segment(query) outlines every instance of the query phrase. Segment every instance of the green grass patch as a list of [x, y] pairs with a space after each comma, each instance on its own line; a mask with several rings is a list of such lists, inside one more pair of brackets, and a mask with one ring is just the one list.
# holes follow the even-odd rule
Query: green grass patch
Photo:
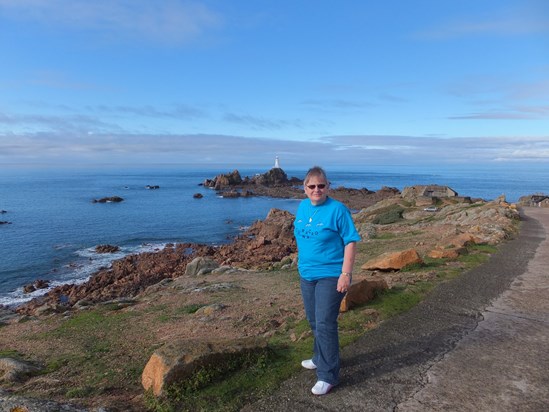
[[20, 360], [24, 359], [23, 358], [23, 357], [18, 351], [9, 349], [5, 349], [7, 350], [0, 350], [0, 358], [10, 358]]
[[[110, 311], [105, 307], [98, 307], [97, 309], [73, 313], [72, 316], [50, 331], [32, 336], [36, 341], [53, 342], [58, 340], [71, 341], [71, 345], [66, 345], [62, 351], [52, 350], [51, 354], [44, 360], [45, 368], [41, 374], [61, 374], [66, 378], [74, 376], [75, 387], [71, 389], [71, 397], [86, 397], [100, 394], [107, 388], [124, 386], [129, 382], [133, 382], [138, 385], [144, 364], [154, 350], [153, 343], [144, 339], [134, 339], [127, 335], [128, 330], [127, 323], [134, 322], [138, 314], [131, 312]], [[147, 331], [142, 331], [144, 337]]]
[[206, 306], [206, 304], [189, 304], [176, 309], [175, 313], [178, 315], [181, 314], [193, 314], [197, 311], [202, 307]]
[[146, 310], [147, 313], [157, 314], [157, 321], [164, 323], [169, 322], [179, 318], [185, 315], [194, 314], [197, 310], [206, 305], [204, 302], [199, 304], [190, 304], [175, 308], [175, 309], [169, 307], [166, 304], [150, 305]]
[[410, 309], [419, 303], [424, 297], [427, 292], [433, 287], [431, 283], [427, 282], [419, 282], [412, 286], [402, 287], [395, 287], [383, 291], [373, 300], [367, 306], [375, 309], [379, 312], [382, 319], [387, 319]]
[[491, 254], [497, 253], [498, 249], [496, 246], [485, 244], [475, 244], [470, 246], [469, 245], [468, 250], [471, 252], [475, 252]]
[[95, 392], [94, 388], [87, 386], [83, 387], [79, 387], [70, 389], [66, 392], [66, 396], [69, 398], [83, 398], [91, 395]]
[[381, 209], [376, 216], [371, 223], [384, 225], [394, 223], [402, 220], [403, 216], [404, 209], [402, 206], [394, 204], [386, 208]]
[[371, 239], [382, 240], [388, 240], [395, 239], [397, 236], [397, 234], [391, 232], [387, 232], [385, 233], [377, 234], [371, 237]]
[[420, 262], [416, 263], [411, 263], [405, 266], [401, 269], [400, 268], [400, 272], [414, 272], [419, 271], [425, 266], [423, 262]]

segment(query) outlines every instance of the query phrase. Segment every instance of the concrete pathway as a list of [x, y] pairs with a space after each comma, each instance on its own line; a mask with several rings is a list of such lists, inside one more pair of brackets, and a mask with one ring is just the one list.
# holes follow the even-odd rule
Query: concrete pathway
[[[549, 411], [549, 235], [540, 245], [533, 259], [528, 264], [525, 272], [514, 280], [509, 289], [493, 302], [482, 314], [483, 319], [474, 331], [462, 339], [452, 351], [430, 368], [427, 374], [427, 382], [410, 400], [399, 403], [397, 411]], [[527, 215], [539, 221], [549, 234], [549, 209], [532, 209], [526, 211]]]
[[277, 393], [243, 409], [243, 411], [461, 411], [524, 411], [549, 412], [549, 209], [526, 208], [523, 212], [523, 220], [520, 235], [503, 246], [488, 262], [451, 281], [443, 283], [423, 302], [410, 311], [384, 323], [342, 351], [342, 383], [328, 395], [319, 397], [312, 395], [309, 390], [316, 381], [314, 372], [304, 371], [283, 384]]

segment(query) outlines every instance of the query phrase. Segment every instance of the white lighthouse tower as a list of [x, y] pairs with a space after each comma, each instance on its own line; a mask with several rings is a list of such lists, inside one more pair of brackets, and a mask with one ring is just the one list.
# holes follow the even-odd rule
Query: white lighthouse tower
[[275, 161], [274, 168], [280, 169], [278, 168], [280, 168], [279, 161], [279, 157], [277, 156], [275, 157]]

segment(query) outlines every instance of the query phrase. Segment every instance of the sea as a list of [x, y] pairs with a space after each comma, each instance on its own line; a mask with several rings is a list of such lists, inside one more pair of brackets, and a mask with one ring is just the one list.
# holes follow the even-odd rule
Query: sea
[[[129, 254], [162, 249], [167, 243], [186, 242], [219, 245], [228, 242], [256, 221], [264, 219], [272, 207], [295, 213], [299, 200], [262, 197], [236, 198], [223, 198], [200, 183], [221, 173], [228, 173], [236, 168], [191, 167], [184, 165], [166, 165], [139, 167], [103, 165], [94, 167], [0, 167], [0, 220], [10, 224], [0, 224], [0, 305], [14, 307], [44, 293], [48, 288], [25, 294], [22, 287], [39, 279], [48, 281], [51, 288], [63, 284], [76, 284], [84, 282], [96, 271]], [[549, 167], [512, 165], [480, 168], [454, 167], [380, 166], [327, 169], [332, 187], [366, 188], [374, 191], [386, 186], [400, 189], [417, 184], [436, 184], [449, 186], [463, 196], [492, 200], [504, 194], [509, 202], [516, 202], [521, 196], [538, 193], [549, 194]], [[97, 254], [94, 247], [101, 244], [117, 245], [121, 250], [113, 254]], [[237, 168], [243, 177], [267, 172], [271, 167]], [[93, 199], [120, 195], [125, 200], [118, 203], [92, 203]], [[289, 177], [303, 178], [307, 169], [283, 169]], [[194, 198], [197, 193], [203, 194], [202, 198]], [[159, 186], [149, 190], [147, 186]]]

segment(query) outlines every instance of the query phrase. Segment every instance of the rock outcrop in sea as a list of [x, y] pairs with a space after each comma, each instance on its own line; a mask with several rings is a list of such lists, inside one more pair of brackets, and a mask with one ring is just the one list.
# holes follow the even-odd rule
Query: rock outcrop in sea
[[96, 199], [92, 200], [92, 203], [116, 203], [124, 201], [124, 199], [118, 196], [112, 196], [108, 197], [104, 197], [99, 199]]
[[[259, 196], [265, 196], [276, 198], [301, 199], [305, 198], [303, 187], [303, 180], [295, 177], [288, 178], [283, 169], [275, 167], [263, 174], [242, 178], [238, 170], [225, 174], [218, 175], [211, 179], [206, 179], [201, 185], [216, 190], [218, 194], [224, 198], [229, 198]], [[330, 196], [344, 203], [351, 209], [356, 211], [374, 204], [384, 199], [400, 194], [399, 190], [395, 188], [383, 187], [376, 192], [363, 188], [359, 189], [340, 187], [331, 187]]]

